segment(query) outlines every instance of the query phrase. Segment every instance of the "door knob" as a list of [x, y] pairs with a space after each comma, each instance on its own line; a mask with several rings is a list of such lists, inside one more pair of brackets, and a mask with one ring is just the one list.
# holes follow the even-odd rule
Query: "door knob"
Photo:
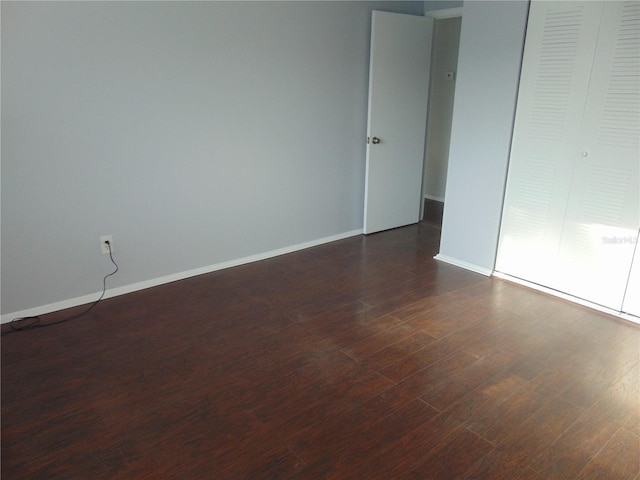
[[380, 143], [380, 139], [377, 137], [373, 137], [372, 139], [372, 143], [374, 144], [378, 144]]

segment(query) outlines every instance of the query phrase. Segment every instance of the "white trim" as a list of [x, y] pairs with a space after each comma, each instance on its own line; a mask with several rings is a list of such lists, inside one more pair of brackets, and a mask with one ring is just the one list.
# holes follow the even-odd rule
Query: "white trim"
[[463, 14], [463, 7], [455, 7], [457, 8], [452, 8], [429, 11], [425, 12], [425, 16], [427, 16], [436, 19], [444, 19], [448, 18], [461, 17]]
[[484, 267], [473, 264], [441, 254], [437, 254], [434, 258], [437, 260], [459, 267], [487, 276], [491, 276], [493, 271]]
[[554, 296], [610, 315], [635, 323], [640, 324], [640, 318], [630, 314], [612, 309], [565, 293], [560, 291], [556, 290], [502, 273], [495, 271], [492, 276], [514, 283]]
[[[148, 280], [107, 290], [104, 296], [105, 299], [138, 291], [184, 279], [220, 270], [267, 259], [324, 244], [363, 234], [362, 228], [351, 231], [262, 253], [220, 263]], [[41, 315], [93, 302], [99, 297], [101, 292], [91, 294], [45, 305], [1, 315], [0, 323], [7, 323], [16, 318]]]
[[424, 199], [432, 200], [435, 201], [439, 202], [444, 203], [444, 197], [440, 197], [431, 195], [425, 193], [424, 195]]

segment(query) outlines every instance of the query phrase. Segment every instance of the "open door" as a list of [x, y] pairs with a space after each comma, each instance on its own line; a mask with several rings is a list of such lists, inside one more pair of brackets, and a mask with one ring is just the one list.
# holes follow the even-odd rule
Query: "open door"
[[429, 85], [429, 72], [433, 23], [433, 18], [375, 11], [372, 16], [372, 24], [369, 81], [369, 102], [367, 136], [364, 223], [364, 234], [372, 233], [419, 222]]

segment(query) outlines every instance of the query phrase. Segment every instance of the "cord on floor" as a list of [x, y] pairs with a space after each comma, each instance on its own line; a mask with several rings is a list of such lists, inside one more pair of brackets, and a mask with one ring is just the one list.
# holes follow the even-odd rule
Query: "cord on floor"
[[109, 256], [111, 261], [115, 267], [114, 271], [106, 275], [103, 279], [103, 290], [99, 298], [95, 301], [85, 310], [77, 314], [54, 321], [46, 323], [41, 323], [42, 319], [38, 316], [19, 317], [12, 320], [9, 325], [11, 329], [1, 332], [2, 337], [7, 334], [13, 333], [56, 325], [80, 318], [90, 312], [103, 298], [106, 292], [106, 282], [108, 278], [114, 275], [118, 272], [119, 268], [113, 257], [111, 247], [109, 242], [105, 242], [109, 249]]

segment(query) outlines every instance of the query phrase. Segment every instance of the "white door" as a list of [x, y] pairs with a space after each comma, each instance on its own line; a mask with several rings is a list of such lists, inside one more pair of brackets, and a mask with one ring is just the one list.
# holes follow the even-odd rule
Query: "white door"
[[587, 95], [602, 6], [595, 2], [539, 2], [531, 2], [512, 142], [496, 270], [538, 284], [555, 288], [557, 257], [574, 164], [575, 147], [579, 142], [584, 102]]
[[364, 226], [364, 233], [372, 233], [418, 222], [420, 213], [422, 178], [429, 84], [429, 72], [433, 19], [424, 17], [374, 11], [372, 17], [371, 49], [370, 54], [368, 125], [367, 133]]
[[635, 245], [634, 239], [640, 225], [640, 202], [638, 188], [640, 184], [640, 42], [640, 6], [637, 1], [617, 2], [554, 2], [538, 1], [531, 4], [514, 131], [501, 234], [496, 270], [617, 310], [621, 309]]
[[635, 248], [634, 238], [640, 225], [640, 3], [633, 1], [621, 2], [604, 2], [587, 97], [584, 108], [581, 132], [573, 157], [573, 171], [568, 191], [568, 199], [558, 253], [557, 289], [617, 310], [622, 308], [624, 293]]
[[[628, 282], [626, 287], [622, 311], [640, 318], [640, 252], [638, 248], [640, 240], [640, 231], [637, 231], [635, 238], [635, 252], [630, 273]], [[628, 238], [627, 241], [631, 242], [632, 238]]]

